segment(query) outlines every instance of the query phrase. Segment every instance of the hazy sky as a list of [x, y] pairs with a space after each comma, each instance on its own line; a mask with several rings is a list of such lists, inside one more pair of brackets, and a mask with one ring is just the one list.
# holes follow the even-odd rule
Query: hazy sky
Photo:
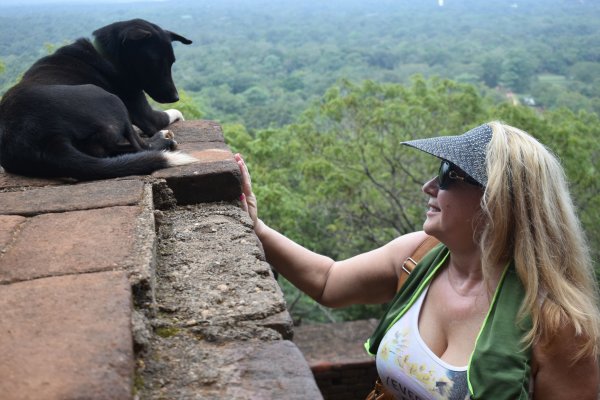
[[55, 4], [60, 3], [64, 4], [67, 3], [90, 4], [115, 3], [122, 3], [143, 2], [147, 2], [168, 1], [166, 0], [0, 0], [0, 5], [12, 5], [35, 4]]

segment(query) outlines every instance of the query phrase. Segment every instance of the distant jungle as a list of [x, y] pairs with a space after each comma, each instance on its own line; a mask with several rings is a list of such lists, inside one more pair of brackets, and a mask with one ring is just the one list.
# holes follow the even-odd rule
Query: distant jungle
[[[544, 143], [561, 158], [600, 274], [600, 160], [600, 2], [588, 0], [445, 0], [226, 0], [144, 1], [97, 4], [0, 4], [0, 95], [10, 87], [35, 60], [80, 37], [90, 37], [94, 30], [117, 20], [143, 18], [194, 40], [192, 46], [175, 45], [174, 77], [183, 97], [177, 105], [188, 119], [208, 119], [220, 121], [231, 149], [243, 153], [250, 167], [259, 202], [260, 217], [304, 246], [335, 258], [343, 258], [379, 246], [401, 234], [421, 228], [426, 201], [419, 187], [436, 169], [435, 161], [399, 146], [401, 140], [445, 134], [457, 134], [486, 121], [498, 119], [528, 131]], [[341, 310], [324, 309], [280, 279], [294, 319], [309, 321], [333, 321], [367, 317], [378, 313], [378, 307], [353, 307]]]

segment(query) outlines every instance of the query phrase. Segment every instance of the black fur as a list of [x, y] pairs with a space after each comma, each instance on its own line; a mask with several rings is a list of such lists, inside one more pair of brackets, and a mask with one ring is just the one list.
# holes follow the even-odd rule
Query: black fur
[[[169, 113], [151, 109], [144, 95], [144, 91], [157, 102], [168, 103], [178, 101], [178, 94], [171, 76], [171, 67], [175, 59], [172, 47], [172, 40], [190, 44], [190, 40], [143, 20], [138, 19], [114, 23], [94, 31], [95, 44], [86, 39], [80, 39], [37, 61], [24, 75], [21, 81], [7, 92], [0, 103], [0, 164], [9, 172], [30, 176], [49, 177], [71, 177], [82, 180], [109, 178], [137, 174], [148, 174], [158, 169], [173, 165], [173, 156], [163, 150], [174, 150], [176, 143], [172, 138], [158, 132], [170, 123]], [[145, 137], [136, 132], [133, 125], [141, 129]]]

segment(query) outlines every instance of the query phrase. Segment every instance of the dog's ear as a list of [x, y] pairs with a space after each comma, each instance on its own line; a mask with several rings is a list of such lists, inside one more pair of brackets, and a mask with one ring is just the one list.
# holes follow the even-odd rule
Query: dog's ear
[[172, 42], [173, 41], [178, 41], [184, 44], [188, 45], [192, 43], [192, 41], [178, 34], [168, 31], [165, 32], [170, 36]]
[[121, 38], [123, 43], [130, 40], [135, 41], [142, 40], [148, 38], [152, 36], [152, 32], [143, 28], [137, 27], [133, 27], [122, 32]]

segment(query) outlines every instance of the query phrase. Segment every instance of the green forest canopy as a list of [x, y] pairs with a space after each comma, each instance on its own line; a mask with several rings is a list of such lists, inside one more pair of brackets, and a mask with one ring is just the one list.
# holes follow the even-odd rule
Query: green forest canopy
[[[262, 218], [311, 249], [340, 258], [380, 245], [400, 234], [420, 228], [423, 219], [424, 199], [419, 185], [434, 172], [432, 160], [404, 150], [398, 143], [408, 138], [460, 133], [487, 120], [500, 119], [531, 132], [560, 156], [572, 184], [572, 190], [597, 260], [600, 251], [598, 175], [600, 92], [600, 3], [589, 1], [540, 0], [483, 2], [476, 0], [447, 0], [442, 8], [437, 1], [282, 0], [202, 0], [83, 5], [69, 4], [0, 6], [0, 95], [11, 86], [31, 63], [52, 50], [113, 21], [142, 17], [194, 40], [193, 46], [176, 45], [175, 81], [183, 91], [179, 107], [189, 119], [202, 117], [222, 122], [230, 147], [244, 153], [252, 169]], [[375, 310], [358, 307], [332, 313], [317, 307], [284, 282], [286, 294], [296, 317], [310, 320], [358, 318], [370, 315]]]
[[175, 80], [197, 103], [206, 118], [240, 123], [250, 131], [289, 124], [340, 78], [406, 84], [415, 72], [427, 77], [435, 75], [473, 84], [502, 98], [508, 90], [545, 108], [564, 107], [600, 112], [600, 3], [593, 1], [533, 0], [484, 2], [477, 0], [447, 0], [442, 8], [436, 0], [219, 0], [179, 1], [82, 5], [75, 4], [0, 6], [0, 58], [6, 66], [6, 72], [0, 75], [0, 94], [7, 89], [32, 62], [53, 47], [67, 43], [78, 37], [90, 37], [93, 30], [114, 21], [138, 17], [145, 18], [194, 40], [193, 46], [176, 45], [177, 62], [174, 68]]
[[[576, 113], [564, 108], [541, 113], [531, 108], [504, 103], [496, 104], [484, 97], [471, 85], [438, 78], [427, 79], [416, 76], [409, 85], [382, 83], [367, 81], [359, 85], [344, 81], [328, 90], [319, 102], [313, 104], [295, 123], [280, 129], [262, 130], [253, 138], [242, 129], [231, 131], [230, 139], [232, 146], [245, 154], [251, 168], [261, 216], [273, 226], [313, 250], [340, 259], [380, 246], [401, 234], [421, 229], [426, 207], [426, 196], [420, 192], [421, 184], [432, 177], [439, 164], [429, 156], [407, 149], [398, 143], [405, 140], [432, 136], [432, 132], [443, 134], [455, 134], [463, 132], [483, 122], [497, 119], [526, 130], [548, 145], [562, 161], [571, 182], [571, 190], [597, 261], [600, 235], [598, 210], [600, 206], [600, 183], [598, 179], [600, 123], [597, 114], [584, 111]], [[358, 318], [378, 314], [378, 308], [358, 307], [327, 313], [287, 284], [285, 291], [291, 305], [297, 300], [295, 317], [322, 320]]]

